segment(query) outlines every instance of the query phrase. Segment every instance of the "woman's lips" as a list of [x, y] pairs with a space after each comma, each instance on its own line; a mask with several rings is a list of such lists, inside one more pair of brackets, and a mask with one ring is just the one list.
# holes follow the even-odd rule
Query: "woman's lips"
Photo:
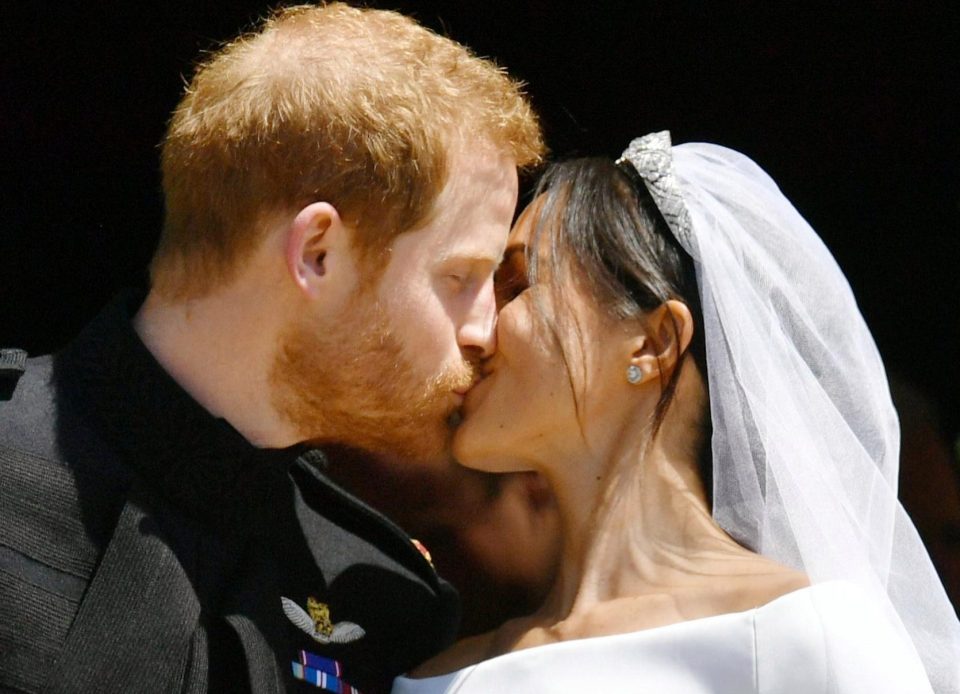
[[465, 414], [468, 409], [473, 409], [477, 400], [477, 393], [483, 389], [484, 384], [486, 384], [490, 378], [490, 374], [487, 374], [471, 387], [466, 394], [463, 403], [462, 409]]

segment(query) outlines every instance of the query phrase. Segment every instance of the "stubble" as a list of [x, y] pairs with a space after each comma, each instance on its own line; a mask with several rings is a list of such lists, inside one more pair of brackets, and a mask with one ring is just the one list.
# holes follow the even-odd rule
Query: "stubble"
[[377, 454], [417, 461], [434, 460], [449, 453], [453, 430], [452, 418], [456, 408], [451, 392], [470, 386], [474, 379], [474, 367], [463, 360], [426, 374], [415, 363], [392, 328], [384, 307], [367, 295], [356, 298], [345, 319], [332, 330], [322, 331], [303, 322], [292, 325], [284, 332], [271, 373], [272, 399], [277, 412], [295, 427], [301, 440], [317, 445], [332, 443], [344, 444]]

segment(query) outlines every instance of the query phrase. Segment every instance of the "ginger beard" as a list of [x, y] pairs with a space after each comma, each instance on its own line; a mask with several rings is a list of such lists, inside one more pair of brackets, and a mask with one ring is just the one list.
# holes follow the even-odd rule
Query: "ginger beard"
[[454, 427], [452, 419], [457, 407], [452, 391], [467, 388], [475, 379], [475, 366], [461, 359], [438, 372], [424, 372], [436, 364], [418, 368], [414, 360], [407, 354], [382, 305], [366, 292], [354, 299], [343, 320], [332, 330], [325, 330], [302, 321], [290, 326], [281, 339], [271, 376], [274, 405], [279, 413], [295, 427], [303, 441], [318, 445], [335, 442], [378, 454], [420, 461], [447, 459]]

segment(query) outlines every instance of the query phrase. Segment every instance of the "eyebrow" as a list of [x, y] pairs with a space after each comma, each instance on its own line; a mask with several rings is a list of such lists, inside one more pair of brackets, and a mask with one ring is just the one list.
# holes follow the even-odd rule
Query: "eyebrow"
[[500, 266], [502, 262], [502, 257], [483, 255], [474, 255], [469, 253], [457, 252], [454, 252], [437, 257], [436, 266], [448, 266], [454, 264], [460, 264], [474, 268], [482, 266], [496, 268]]
[[513, 258], [517, 253], [526, 254], [526, 244], [522, 243], [516, 243], [507, 247], [502, 257], [501, 264], [502, 264]]

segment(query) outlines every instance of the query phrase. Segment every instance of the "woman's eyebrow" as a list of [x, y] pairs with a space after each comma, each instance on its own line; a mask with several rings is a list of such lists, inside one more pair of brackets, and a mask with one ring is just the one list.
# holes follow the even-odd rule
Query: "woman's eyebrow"
[[517, 253], [525, 255], [526, 251], [526, 243], [516, 243], [509, 246], [505, 249], [503, 259], [501, 264], [505, 264], [512, 260]]

